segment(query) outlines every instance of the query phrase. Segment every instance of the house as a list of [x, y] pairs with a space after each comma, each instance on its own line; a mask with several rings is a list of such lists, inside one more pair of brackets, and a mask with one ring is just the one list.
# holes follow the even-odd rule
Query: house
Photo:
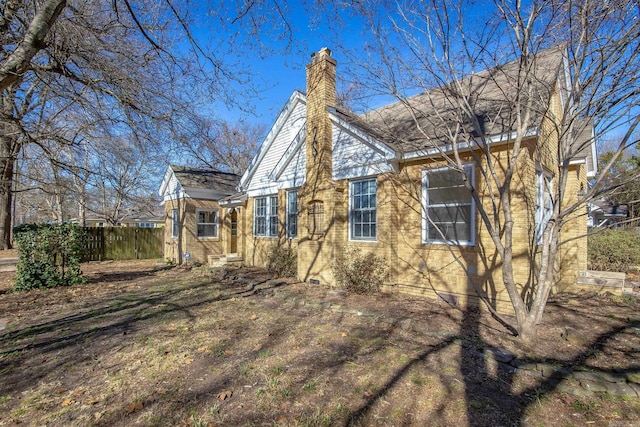
[[207, 263], [209, 258], [215, 258], [228, 254], [237, 253], [238, 249], [237, 228], [238, 214], [236, 209], [220, 209], [219, 200], [235, 193], [240, 177], [235, 174], [212, 170], [170, 165], [167, 169], [159, 190], [164, 208], [165, 236], [164, 258], [177, 263], [187, 261]]
[[[162, 217], [128, 217], [118, 222], [115, 226], [119, 227], [155, 228], [160, 228], [164, 226], [165, 222], [164, 216]], [[110, 227], [112, 226], [106, 218], [94, 217], [88, 217], [84, 223], [86, 227]], [[69, 221], [73, 223], [78, 223], [78, 219], [74, 218]]]
[[600, 199], [591, 201], [588, 206], [588, 227], [611, 227], [625, 223], [629, 214], [627, 205], [615, 205], [604, 199]]
[[[327, 47], [314, 54], [306, 69], [307, 94], [294, 90], [237, 186], [238, 192], [218, 201], [221, 209], [237, 213], [238, 251], [245, 264], [265, 266], [274, 247], [285, 245], [297, 251], [297, 278], [311, 284], [334, 284], [332, 266], [349, 245], [384, 257], [389, 265], [387, 290], [441, 298], [463, 304], [477, 299], [478, 293], [500, 311], [510, 310], [509, 298], [501, 283], [501, 269], [493, 243], [480, 223], [479, 213], [472, 195], [464, 186], [462, 175], [444, 162], [442, 154], [452, 152], [447, 133], [449, 126], [436, 127], [430, 117], [455, 123], [455, 112], [447, 103], [446, 86], [410, 98], [404, 103], [395, 103], [358, 116], [336, 107], [336, 61]], [[558, 138], [553, 129], [553, 114], [560, 114], [569, 84], [560, 47], [539, 53], [535, 64], [540, 82], [531, 98], [543, 102], [522, 142], [526, 148], [517, 160], [523, 164], [514, 178], [514, 275], [517, 283], [526, 284], [536, 261], [536, 246], [553, 203], [551, 196], [557, 166]], [[478, 74], [467, 80], [479, 121], [489, 138], [490, 156], [500, 174], [500, 163], [507, 160], [514, 133], [499, 97], [509, 92], [513, 74], [510, 63]], [[581, 212], [565, 226], [563, 233], [575, 242], [563, 249], [558, 267], [562, 269], [560, 287], [574, 283], [579, 271], [586, 269], [586, 212]], [[488, 163], [471, 143], [457, 142], [466, 177], [474, 182], [483, 204], [489, 202], [491, 190], [482, 177]], [[594, 165], [587, 160], [590, 147], [584, 156], [574, 156], [569, 165], [568, 202], [576, 199]], [[463, 124], [462, 130], [472, 142], [474, 129]]]

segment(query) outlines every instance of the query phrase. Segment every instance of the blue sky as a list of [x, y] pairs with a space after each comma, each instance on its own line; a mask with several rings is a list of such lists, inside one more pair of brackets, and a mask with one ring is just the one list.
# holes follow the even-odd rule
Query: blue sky
[[[264, 123], [269, 127], [275, 120], [278, 114], [295, 89], [305, 92], [305, 66], [310, 60], [311, 54], [325, 47], [332, 49], [332, 55], [338, 62], [338, 68], [346, 65], [346, 61], [332, 32], [320, 23], [316, 23], [307, 13], [299, 2], [291, 2], [287, 16], [292, 26], [294, 40], [295, 44], [289, 53], [278, 53], [262, 58], [249, 52], [245, 66], [254, 70], [254, 82], [267, 88], [259, 93], [260, 99], [254, 99], [250, 101], [255, 109], [256, 116], [234, 109], [230, 110], [222, 105], [215, 105], [216, 113], [222, 118], [231, 121], [235, 121], [241, 118], [253, 123]], [[342, 29], [340, 43], [344, 43], [349, 48], [355, 48], [362, 43], [361, 26], [358, 21], [352, 20], [347, 27]], [[278, 49], [282, 43], [274, 40], [272, 45], [268, 47]]]

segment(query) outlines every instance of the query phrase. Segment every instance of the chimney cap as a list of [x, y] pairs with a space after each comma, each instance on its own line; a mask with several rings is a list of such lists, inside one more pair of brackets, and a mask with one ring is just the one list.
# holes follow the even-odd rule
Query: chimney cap
[[319, 59], [322, 57], [331, 57], [331, 51], [330, 49], [326, 47], [322, 47], [318, 52], [315, 52], [311, 54], [311, 58], [314, 59]]

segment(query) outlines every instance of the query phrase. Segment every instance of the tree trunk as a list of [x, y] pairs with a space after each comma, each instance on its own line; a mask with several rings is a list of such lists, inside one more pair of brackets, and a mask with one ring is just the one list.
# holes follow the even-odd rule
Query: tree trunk
[[0, 129], [0, 250], [9, 249], [12, 247], [11, 240], [14, 168], [18, 150], [19, 130], [14, 120], [13, 99], [15, 95], [15, 90], [10, 88], [1, 92]]
[[529, 344], [534, 343], [537, 336], [537, 324], [533, 321], [525, 321], [517, 325], [518, 337], [521, 342], [525, 344]]
[[30, 23], [24, 35], [24, 39], [18, 43], [14, 51], [9, 54], [0, 66], [0, 90], [4, 90], [20, 80], [25, 72], [29, 69], [31, 61], [38, 51], [44, 47], [44, 40], [55, 22], [62, 11], [66, 6], [66, 0], [46, 0], [38, 9], [36, 14]]
[[13, 200], [13, 194], [12, 190], [14, 166], [14, 159], [8, 152], [5, 141], [6, 137], [0, 134], [0, 250], [11, 249], [11, 235], [12, 217], [11, 212]]
[[86, 196], [84, 192], [85, 191], [81, 191], [79, 195], [78, 206], [78, 223], [81, 227], [85, 227], [86, 225]]

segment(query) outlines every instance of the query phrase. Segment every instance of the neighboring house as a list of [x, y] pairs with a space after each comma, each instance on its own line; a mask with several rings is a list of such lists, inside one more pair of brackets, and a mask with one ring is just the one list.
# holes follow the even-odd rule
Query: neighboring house
[[129, 227], [146, 228], [162, 228], [165, 224], [165, 220], [164, 216], [160, 217], [137, 217], [123, 220], [123, 226]]
[[589, 213], [588, 218], [588, 227], [612, 227], [627, 220], [629, 212], [626, 205], [614, 205], [610, 202], [601, 198], [600, 200], [595, 200], [589, 203], [588, 210]]
[[[126, 227], [149, 228], [159, 228], [164, 226], [164, 217], [137, 217], [133, 218], [126, 218], [114, 225], [117, 227]], [[112, 226], [105, 218], [87, 218], [85, 221], [85, 227], [110, 227]], [[78, 219], [72, 219], [71, 222], [77, 223]]]
[[[239, 254], [247, 265], [265, 266], [274, 246], [285, 245], [297, 250], [298, 278], [309, 283], [333, 283], [332, 267], [335, 260], [341, 258], [347, 245], [352, 245], [385, 257], [389, 266], [388, 289], [420, 295], [437, 296], [463, 303], [474, 296], [476, 287], [500, 311], [510, 310], [509, 298], [501, 284], [501, 273], [492, 242], [484, 229], [476, 225], [480, 219], [471, 194], [463, 187], [460, 174], [452, 170], [438, 158], [438, 149], [448, 150], [446, 146], [433, 148], [433, 140], [447, 140], [439, 133], [447, 130], [430, 127], [428, 120], [420, 121], [422, 134], [415, 131], [417, 127], [405, 104], [396, 103], [356, 117], [336, 107], [336, 63], [328, 48], [313, 54], [307, 69], [307, 93], [294, 91], [240, 181], [235, 194], [219, 200], [219, 206], [238, 215]], [[523, 143], [527, 148], [518, 160], [524, 164], [515, 180], [514, 221], [514, 268], [517, 283], [527, 284], [535, 258], [535, 245], [552, 206], [553, 171], [557, 166], [557, 140], [550, 136], [550, 119], [540, 113]], [[552, 49], [541, 54], [537, 60], [546, 89], [534, 94], [545, 99], [551, 113], [559, 113], [563, 101], [561, 93], [569, 88], [560, 49]], [[574, 238], [573, 243], [563, 249], [559, 265], [563, 284], [574, 283], [579, 270], [586, 270], [586, 211], [565, 226], [565, 236]], [[488, 97], [476, 99], [476, 107], [488, 115], [479, 117], [486, 129], [498, 129], [501, 124], [488, 121], [503, 105], [494, 101], [509, 90], [509, 63], [496, 72], [489, 70], [476, 76], [480, 93]], [[586, 175], [594, 172], [590, 146], [583, 156], [576, 156], [568, 166], [572, 172], [567, 187], [574, 200], [586, 187]], [[467, 149], [462, 151], [467, 175], [474, 180], [478, 191], [487, 191], [482, 176], [485, 161]], [[506, 157], [512, 129], [503, 129], [491, 133], [491, 155], [499, 162]], [[433, 105], [434, 114], [447, 113], [434, 107], [442, 104], [442, 88], [411, 98], [410, 103]], [[469, 275], [453, 257], [461, 260]], [[424, 140], [425, 133], [429, 135], [429, 145]]]
[[234, 174], [211, 170], [184, 167], [170, 165], [165, 174], [159, 192], [165, 212], [165, 242], [164, 257], [180, 264], [188, 252], [188, 260], [206, 263], [209, 257], [238, 252], [237, 226], [238, 216], [236, 209], [220, 209], [219, 200], [235, 193], [240, 177]]

